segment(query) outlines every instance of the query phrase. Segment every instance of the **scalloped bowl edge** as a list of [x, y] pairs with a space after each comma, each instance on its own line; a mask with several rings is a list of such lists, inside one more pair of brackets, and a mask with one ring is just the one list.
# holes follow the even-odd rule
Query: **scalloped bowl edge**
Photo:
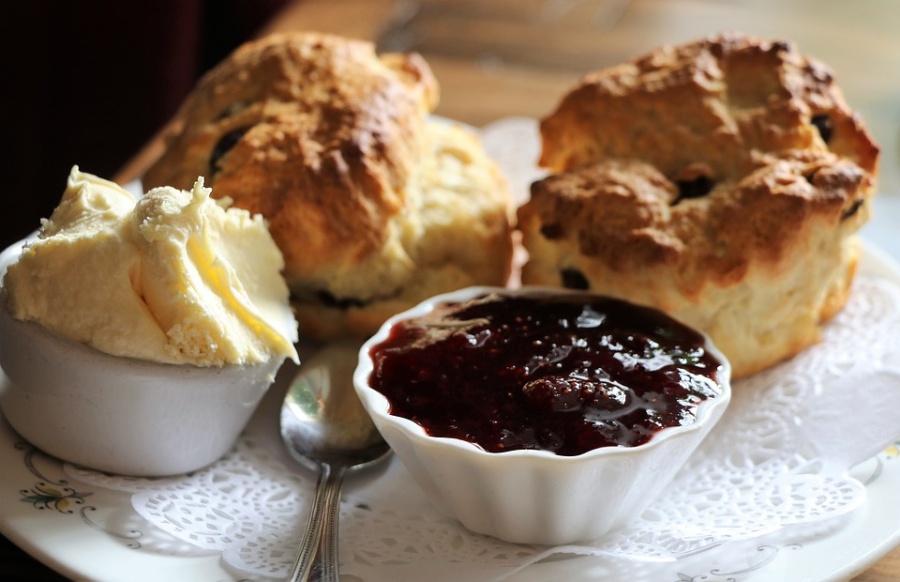
[[718, 378], [723, 394], [698, 405], [696, 421], [689, 425], [663, 429], [648, 443], [635, 447], [604, 447], [576, 456], [560, 456], [548, 451], [521, 450], [502, 453], [488, 452], [473, 444], [459, 439], [429, 436], [420, 425], [408, 419], [391, 415], [387, 398], [367, 385], [373, 367], [369, 351], [387, 337], [391, 327], [402, 320], [423, 315], [440, 303], [467, 300], [486, 293], [579, 293], [555, 288], [528, 287], [514, 290], [495, 287], [471, 287], [433, 297], [389, 319], [361, 348], [359, 362], [354, 374], [354, 386], [362, 404], [385, 439], [432, 503], [443, 513], [458, 520], [469, 530], [516, 543], [551, 545], [571, 544], [599, 538], [612, 530], [623, 526], [642, 512], [665, 488], [692, 453], [723, 415], [731, 398], [730, 364], [705, 334], [706, 348], [723, 363]]

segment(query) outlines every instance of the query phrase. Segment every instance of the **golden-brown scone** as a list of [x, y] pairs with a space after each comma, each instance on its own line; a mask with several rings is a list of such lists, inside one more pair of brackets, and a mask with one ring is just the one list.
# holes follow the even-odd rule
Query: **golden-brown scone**
[[665, 46], [630, 62], [585, 76], [562, 100], [555, 112], [540, 123], [543, 146], [540, 164], [556, 173], [610, 158], [638, 158], [647, 161], [672, 179], [702, 162], [702, 170], [710, 179], [719, 180], [743, 176], [765, 162], [765, 156], [796, 149], [829, 150], [873, 173], [879, 151], [856, 113], [849, 108], [828, 67], [799, 53], [791, 43], [765, 40], [738, 34], [725, 34], [677, 46]]
[[416, 54], [377, 54], [371, 43], [316, 33], [275, 34], [242, 46], [201, 80], [181, 109], [175, 130], [168, 136], [165, 153], [144, 176], [144, 186], [191, 184], [201, 174], [216, 197], [232, 199], [235, 205], [264, 215], [286, 261], [285, 277], [292, 292], [302, 334], [318, 339], [368, 335], [393, 313], [435, 293], [473, 284], [502, 284], [509, 275], [511, 259], [510, 195], [504, 180], [469, 130], [428, 118], [438, 99], [438, 86], [427, 64]]
[[556, 173], [533, 185], [530, 200], [519, 211], [519, 226], [529, 258], [522, 275], [523, 283], [582, 287], [657, 307], [708, 333], [731, 361], [736, 378], [757, 372], [800, 351], [819, 339], [819, 325], [845, 305], [857, 263], [856, 232], [867, 219], [873, 192], [878, 150], [857, 116], [848, 108], [828, 69], [802, 56], [789, 44], [736, 35], [725, 35], [675, 47], [666, 47], [624, 65], [589, 75], [563, 99], [557, 111], [542, 122], [543, 162]]

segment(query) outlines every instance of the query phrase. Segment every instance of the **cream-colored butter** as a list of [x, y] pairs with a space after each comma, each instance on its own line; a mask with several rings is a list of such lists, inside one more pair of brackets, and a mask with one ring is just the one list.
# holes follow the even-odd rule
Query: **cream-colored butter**
[[63, 198], [49, 220], [45, 220], [37, 239], [26, 246], [17, 262], [9, 266], [3, 285], [14, 317], [35, 322], [59, 334], [111, 354], [160, 362], [206, 366], [260, 363], [274, 357], [298, 358], [293, 345], [297, 338], [297, 326], [288, 301], [288, 290], [282, 277], [283, 259], [261, 216], [230, 207], [228, 201], [214, 201], [200, 179], [190, 192], [158, 187], [137, 200], [116, 184], [72, 168]]

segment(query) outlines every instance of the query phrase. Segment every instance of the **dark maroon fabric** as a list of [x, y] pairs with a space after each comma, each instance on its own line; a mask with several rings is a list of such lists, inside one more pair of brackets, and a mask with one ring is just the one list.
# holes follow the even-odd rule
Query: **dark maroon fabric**
[[77, 164], [84, 171], [111, 178], [172, 116], [199, 76], [259, 29], [288, 0], [88, 0], [76, 3], [65, 0], [38, 0], [11, 3], [5, 19], [0, 77], [0, 115], [3, 119], [0, 155], [0, 235], [3, 248], [38, 227], [40, 218], [48, 216], [59, 200], [71, 165]]

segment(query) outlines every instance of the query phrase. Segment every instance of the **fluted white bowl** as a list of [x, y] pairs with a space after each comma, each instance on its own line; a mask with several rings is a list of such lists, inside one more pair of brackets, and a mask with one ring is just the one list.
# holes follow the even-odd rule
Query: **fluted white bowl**
[[[26, 440], [49, 455], [90, 468], [112, 473], [140, 476], [161, 476], [195, 471], [217, 460], [230, 449], [274, 379], [283, 358], [253, 366], [202, 367], [158, 363], [110, 355], [52, 333], [35, 323], [18, 320], [11, 315], [2, 287], [0, 287], [0, 366], [10, 381], [0, 383], [0, 409], [11, 426]], [[21, 253], [21, 242], [0, 254], [0, 283], [8, 265]]]
[[706, 349], [723, 364], [717, 378], [722, 390], [720, 396], [703, 401], [696, 409], [696, 420], [692, 424], [662, 429], [647, 443], [633, 447], [603, 447], [575, 456], [561, 456], [547, 451], [527, 450], [493, 453], [461, 439], [429, 436], [420, 425], [408, 419], [390, 414], [388, 398], [370, 386], [369, 379], [373, 369], [371, 349], [386, 339], [392, 327], [401, 320], [422, 316], [443, 302], [462, 302], [489, 293], [562, 293], [567, 291], [531, 288], [516, 290], [482, 287], [472, 287], [432, 298], [390, 319], [362, 346], [354, 380], [356, 392], [380, 432], [433, 504], [445, 514], [458, 520], [469, 530], [517, 543], [560, 545], [595, 539], [633, 520], [668, 485], [687, 459], [721, 417], [731, 399], [730, 364], [706, 336]]

